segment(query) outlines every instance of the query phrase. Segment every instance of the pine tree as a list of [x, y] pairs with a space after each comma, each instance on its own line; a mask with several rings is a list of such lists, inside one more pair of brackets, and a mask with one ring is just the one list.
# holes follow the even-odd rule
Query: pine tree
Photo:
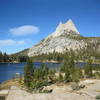
[[77, 81], [78, 83], [79, 79], [78, 75], [79, 76], [78, 70], [75, 66], [75, 61], [74, 63], [75, 55], [71, 50], [70, 54], [67, 53], [64, 58], [64, 62], [62, 68], [61, 66], [61, 70], [64, 74], [65, 72], [65, 78], [64, 76], [65, 81], [69, 81], [67, 82], [72, 81]]
[[72, 74], [72, 81], [76, 83], [78, 83], [80, 78], [80, 76], [79, 69], [75, 67], [75, 68]]
[[92, 70], [93, 71], [92, 61], [93, 60], [89, 59], [84, 69], [86, 77], [90, 77], [89, 78], [93, 76]]
[[3, 55], [1, 51], [0, 54], [0, 62], [3, 62]]
[[24, 82], [26, 87], [29, 88], [31, 87], [31, 84], [33, 80], [34, 71], [33, 64], [31, 60], [28, 60], [26, 66], [25, 64], [24, 73]]
[[64, 62], [62, 67], [61, 68], [61, 72], [65, 73], [64, 80], [67, 81], [71, 81], [71, 73], [70, 60], [68, 56], [65, 56], [64, 58]]
[[9, 62], [9, 57], [5, 52], [3, 55], [3, 62]]

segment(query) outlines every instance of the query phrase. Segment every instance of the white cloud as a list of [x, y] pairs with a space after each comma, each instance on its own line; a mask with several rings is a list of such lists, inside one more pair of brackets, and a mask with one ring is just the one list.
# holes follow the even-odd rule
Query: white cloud
[[9, 32], [14, 35], [19, 36], [31, 34], [35, 34], [39, 32], [39, 28], [35, 26], [29, 25], [25, 25], [18, 27], [9, 29]]
[[26, 41], [22, 40], [16, 42], [20, 45], [25, 44], [26, 44]]
[[15, 41], [13, 40], [7, 39], [9, 40], [0, 40], [0, 45], [4, 45], [2, 46], [9, 45], [14, 45], [15, 43]]
[[6, 39], [8, 40], [0, 40], [0, 46], [9, 46], [18, 45], [22, 45], [26, 43], [26, 41], [22, 40], [18, 40], [18, 41], [10, 39]]

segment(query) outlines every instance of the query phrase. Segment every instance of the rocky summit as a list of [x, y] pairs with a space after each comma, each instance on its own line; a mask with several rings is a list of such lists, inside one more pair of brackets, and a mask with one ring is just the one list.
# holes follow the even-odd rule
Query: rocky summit
[[[99, 44], [100, 44], [100, 43], [98, 43], [97, 39], [86, 39], [85, 37], [81, 36], [74, 24], [72, 20], [70, 18], [64, 25], [61, 21], [54, 32], [49, 35], [49, 36], [42, 40], [36, 45], [35, 45], [28, 50], [28, 56], [30, 57], [43, 54], [53, 53], [54, 51], [57, 52], [62, 53], [66, 51], [67, 50], [72, 50], [76, 51], [86, 47], [88, 43], [92, 43], [92, 42], [96, 44], [96, 43]], [[88, 40], [90, 41], [87, 41]], [[99, 46], [100, 48], [100, 45]]]
[[49, 37], [53, 36], [51, 37], [57, 37], [63, 34], [65, 34], [65, 31], [69, 31], [66, 33], [69, 34], [71, 30], [72, 31], [73, 31], [77, 33], [78, 34], [80, 34], [74, 24], [72, 20], [70, 19], [64, 24], [61, 23], [63, 22], [60, 22], [56, 29], [57, 30], [48, 36]]

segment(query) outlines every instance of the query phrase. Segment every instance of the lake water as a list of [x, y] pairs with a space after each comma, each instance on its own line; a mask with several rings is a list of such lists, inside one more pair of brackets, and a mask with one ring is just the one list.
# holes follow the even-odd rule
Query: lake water
[[[0, 63], [0, 83], [6, 80], [8, 80], [16, 76], [16, 73], [19, 73], [23, 75], [23, 73], [24, 67], [26, 63]], [[59, 69], [60, 65], [61, 64], [53, 63], [45, 63], [47, 67], [52, 68], [57, 68], [58, 67]], [[34, 65], [36, 67], [40, 67], [41, 65], [41, 63], [39, 62], [35, 62]]]
[[[24, 67], [26, 63], [15, 63], [17, 64], [13, 63], [14, 64], [10, 63], [11, 64], [7, 63], [0, 63], [0, 83], [6, 81], [4, 80], [8, 80], [16, 76], [16, 73], [19, 73], [23, 75], [23, 73]], [[61, 65], [62, 64], [56, 63], [45, 63], [46, 66], [50, 68], [52, 68], [59, 69]], [[87, 63], [77, 63], [76, 66], [81, 67], [82, 67]], [[36, 67], [40, 67], [41, 65], [41, 63], [39, 62], [35, 62], [34, 65]]]

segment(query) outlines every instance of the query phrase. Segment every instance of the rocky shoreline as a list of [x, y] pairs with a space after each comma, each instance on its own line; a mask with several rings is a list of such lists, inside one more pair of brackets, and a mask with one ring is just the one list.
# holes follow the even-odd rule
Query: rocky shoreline
[[74, 91], [72, 90], [71, 85], [73, 83], [67, 84], [53, 84], [44, 88], [49, 89], [53, 89], [52, 93], [31, 93], [27, 92], [19, 87], [17, 83], [17, 85], [12, 84], [11, 88], [9, 90], [8, 97], [7, 95], [7, 100], [34, 100], [32, 99], [37, 100], [53, 100], [51, 99], [56, 100], [95, 100], [95, 97], [98, 95], [100, 95], [100, 80], [92, 79], [85, 79], [87, 80], [82, 80], [81, 79], [80, 84], [84, 84], [85, 86], [85, 87], [81, 89], [76, 91], [76, 90]]

